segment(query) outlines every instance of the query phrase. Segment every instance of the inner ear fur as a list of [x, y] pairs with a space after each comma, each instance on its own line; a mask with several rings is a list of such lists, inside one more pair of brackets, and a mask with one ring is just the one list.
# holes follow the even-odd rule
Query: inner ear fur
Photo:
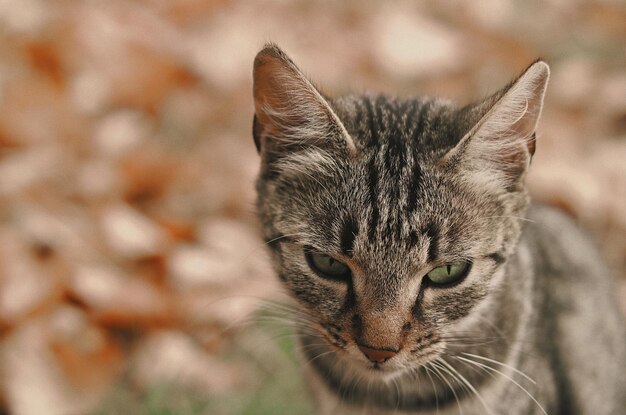
[[476, 110], [484, 114], [473, 126], [452, 150], [443, 157], [439, 164], [451, 168], [464, 169], [470, 177], [483, 183], [511, 190], [520, 188], [536, 146], [536, 127], [541, 114], [546, 89], [549, 76], [549, 67], [544, 61], [537, 61], [528, 67], [521, 76], [502, 90], [474, 106]]
[[340, 149], [352, 154], [355, 150], [354, 143], [339, 119], [326, 100], [286, 54], [275, 45], [269, 44], [257, 54], [254, 62], [253, 79], [253, 92], [255, 108], [255, 117], [253, 123], [253, 135], [258, 152], [269, 151], [279, 152], [289, 151], [306, 146], [315, 146], [325, 149]]

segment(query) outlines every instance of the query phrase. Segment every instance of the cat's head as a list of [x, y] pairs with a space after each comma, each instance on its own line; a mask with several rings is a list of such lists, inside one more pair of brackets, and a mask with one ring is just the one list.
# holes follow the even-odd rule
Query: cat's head
[[541, 110], [550, 68], [542, 61], [535, 62], [513, 83], [483, 101], [462, 107], [439, 100], [423, 99], [405, 100], [376, 96], [354, 96], [326, 99], [278, 47], [269, 44], [257, 55], [254, 65], [254, 139], [261, 158], [261, 171], [257, 182], [259, 215], [278, 275], [304, 310], [297, 318], [306, 333], [319, 337], [323, 349], [367, 373], [399, 373], [437, 357], [488, 303], [501, 281], [504, 266], [517, 243], [527, 198], [523, 182], [535, 148], [535, 129]]

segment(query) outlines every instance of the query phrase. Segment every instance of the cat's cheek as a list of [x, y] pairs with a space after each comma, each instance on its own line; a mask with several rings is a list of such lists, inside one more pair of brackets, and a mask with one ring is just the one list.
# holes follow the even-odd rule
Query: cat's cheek
[[289, 264], [281, 273], [281, 278], [294, 298], [305, 305], [311, 310], [322, 315], [323, 317], [330, 318], [340, 310], [345, 298], [347, 294], [347, 287], [343, 284], [335, 282], [322, 280], [311, 271], [306, 266]]
[[487, 293], [485, 287], [475, 286], [469, 286], [454, 292], [447, 293], [440, 296], [436, 299], [433, 305], [441, 314], [445, 315], [446, 320], [451, 322], [456, 321], [470, 314], [471, 310], [483, 299], [486, 297]]
[[314, 278], [307, 275], [300, 277], [292, 277], [287, 281], [287, 285], [294, 296], [298, 299], [306, 303], [312, 308], [325, 314], [332, 315], [340, 308], [342, 295], [336, 287], [331, 287], [314, 282]]

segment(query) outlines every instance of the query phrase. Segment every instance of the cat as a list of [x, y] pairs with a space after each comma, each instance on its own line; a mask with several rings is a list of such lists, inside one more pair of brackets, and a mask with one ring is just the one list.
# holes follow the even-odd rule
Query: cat
[[254, 118], [253, 137], [262, 162], [257, 182], [257, 211], [275, 270], [296, 303], [292, 311], [305, 375], [319, 414], [626, 414], [626, 332], [609, 273], [590, 241], [564, 215], [545, 206], [530, 204], [524, 182], [536, 145], [536, 130], [550, 73], [548, 64], [540, 60], [531, 64], [515, 81], [487, 98], [464, 107], [436, 98], [402, 99], [371, 95], [351, 95], [332, 99], [322, 94], [279, 47], [269, 43], [255, 57], [253, 73]]

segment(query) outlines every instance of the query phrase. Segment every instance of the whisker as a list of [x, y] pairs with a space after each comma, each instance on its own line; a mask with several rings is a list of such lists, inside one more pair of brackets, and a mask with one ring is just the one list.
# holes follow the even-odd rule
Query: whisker
[[437, 358], [433, 363], [433, 365], [435, 365], [441, 369], [439, 370], [441, 370], [450, 375], [455, 382], [459, 385], [462, 390], [468, 393], [472, 393], [473, 392], [469, 389], [467, 387], [464, 383], [459, 380], [455, 373], [451, 371], [446, 367], [440, 363], [438, 362], [441, 358]]
[[351, 393], [351, 397], [354, 397], [355, 394], [359, 383], [360, 383], [363, 378], [362, 375], [358, 374], [355, 376], [355, 380], [353, 384], [352, 385]]
[[298, 233], [294, 233], [292, 234], [287, 234], [281, 235], [272, 239], [265, 241], [263, 245], [269, 245], [282, 239], [286, 239], [294, 237], [302, 236], [302, 234]]
[[336, 353], [336, 351], [331, 349], [324, 352], [318, 354], [312, 358], [305, 361], [305, 364], [311, 364], [317, 359], [324, 356], [334, 353]]
[[432, 369], [433, 368], [429, 369], [431, 362], [428, 362], [427, 364], [423, 366], [425, 370], [427, 375], [429, 378], [432, 385], [435, 396], [436, 410], [437, 415], [439, 412], [439, 407], [438, 392], [432, 377], [430, 373]]
[[403, 395], [402, 395], [399, 384], [395, 378], [393, 378], [392, 381], [394, 385], [396, 392], [396, 398], [395, 409], [393, 410], [397, 411], [400, 406], [402, 398]]
[[287, 239], [300, 237], [304, 236], [300, 233], [295, 233], [291, 234], [287, 234], [279, 236], [263, 242], [263, 243], [253, 248], [247, 252], [240, 256], [240, 261], [234, 261], [234, 263], [238, 264], [246, 264], [253, 256], [255, 254], [267, 246], [275, 242], [279, 241], [283, 239]]
[[489, 414], [493, 414], [491, 408], [487, 405], [482, 396], [470, 382], [451, 365], [447, 361], [442, 358], [439, 358], [438, 361], [442, 363], [446, 367], [457, 375], [459, 380], [463, 382], [475, 395]]
[[524, 217], [517, 216], [513, 215], [504, 215], [500, 216], [496, 216], [482, 217], [484, 219], [498, 219], [503, 218], [516, 219], [530, 223], [536, 224], [537, 222], [534, 220]]
[[485, 357], [469, 353], [464, 352], [460, 354], [478, 359], [490, 362], [499, 365], [508, 369], [516, 373], [525, 378], [534, 384], [536, 384], [536, 381], [523, 372], [519, 370], [514, 367], [492, 359]]
[[548, 415], [546, 411], [543, 407], [529, 391], [511, 377], [507, 375], [499, 370], [487, 365], [474, 361], [457, 356], [455, 358], [460, 361], [473, 364], [501, 375], [510, 381], [519, 388], [537, 405], [544, 415]]
[[442, 340], [445, 340], [448, 346], [479, 346], [491, 344], [501, 341], [501, 339], [495, 338], [485, 338], [459, 337], [442, 337]]
[[447, 384], [453, 395], [455, 399], [461, 415], [463, 415], [463, 409], [461, 405], [457, 394], [454, 387], [451, 384], [448, 380], [440, 371], [440, 369], [446, 371], [448, 371], [447, 370], [436, 363], [436, 361], [432, 361], [434, 362], [430, 362], [432, 368], [437, 376], [444, 381], [445, 384]]

